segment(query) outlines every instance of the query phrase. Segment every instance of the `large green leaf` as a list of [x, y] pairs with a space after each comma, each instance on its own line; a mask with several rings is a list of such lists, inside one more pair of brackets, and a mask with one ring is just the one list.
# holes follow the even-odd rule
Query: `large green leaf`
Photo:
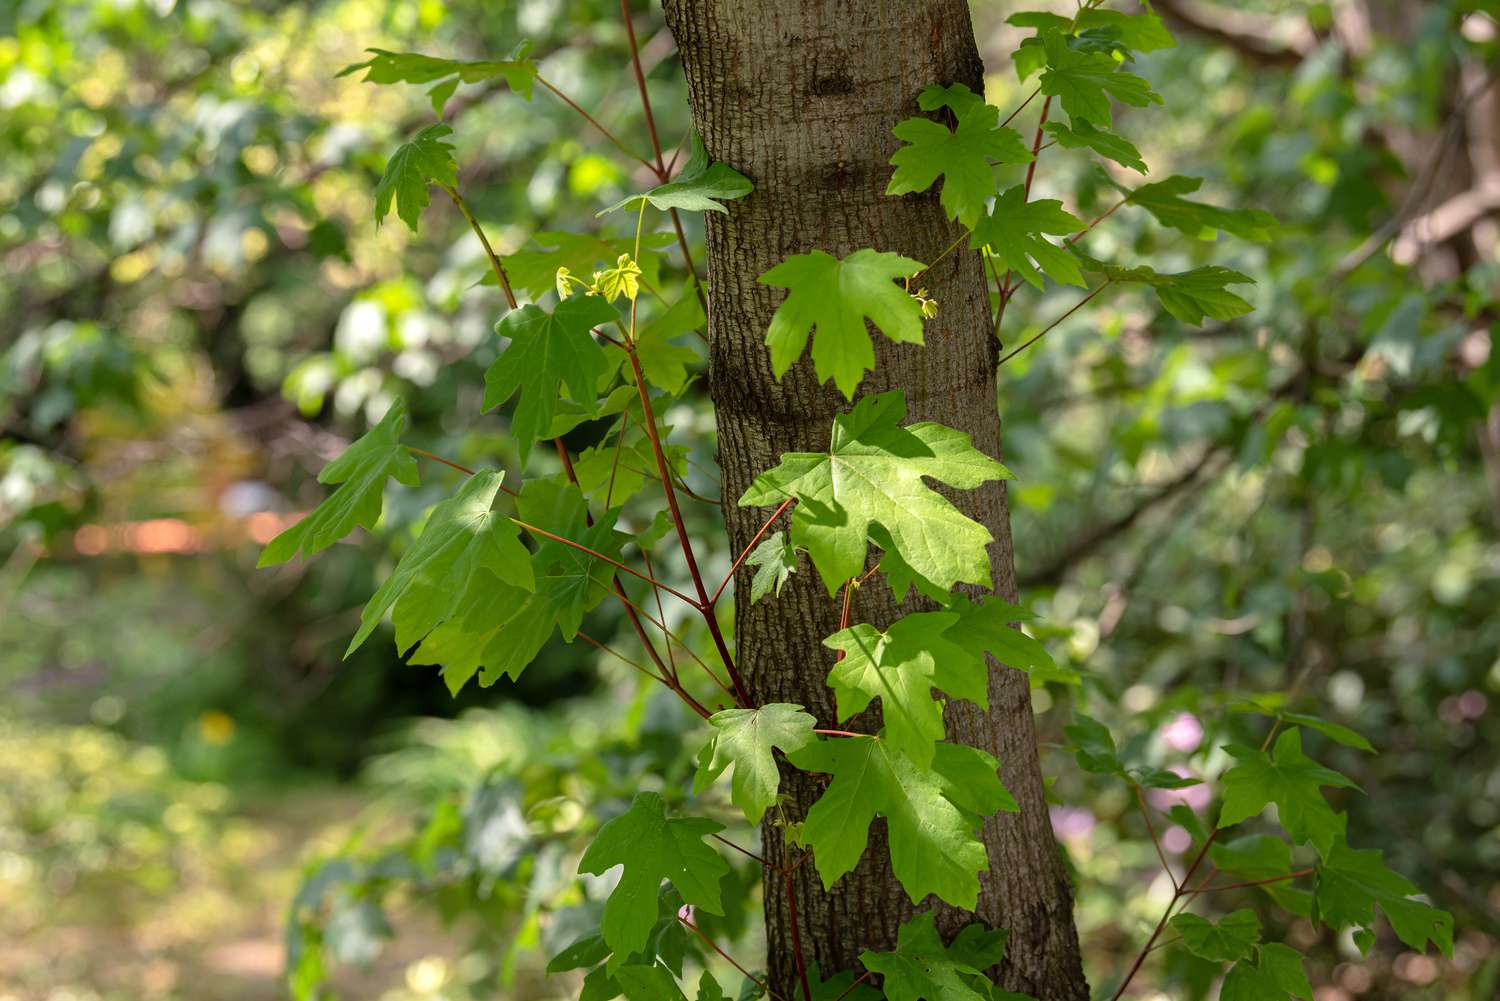
[[1335, 812], [1323, 797], [1320, 787], [1358, 788], [1353, 782], [1340, 773], [1318, 764], [1303, 753], [1299, 729], [1293, 727], [1280, 734], [1271, 753], [1237, 745], [1226, 745], [1225, 750], [1239, 762], [1221, 777], [1224, 799], [1217, 826], [1224, 828], [1256, 815], [1273, 803], [1277, 806], [1280, 823], [1297, 842], [1311, 842], [1325, 859], [1344, 830], [1345, 818]]
[[1079, 254], [1079, 258], [1092, 270], [1102, 271], [1112, 282], [1128, 284], [1143, 284], [1151, 287], [1168, 313], [1185, 323], [1201, 324], [1205, 318], [1226, 321], [1253, 311], [1252, 304], [1226, 289], [1229, 284], [1252, 284], [1254, 279], [1235, 271], [1217, 266], [1206, 266], [1179, 273], [1161, 273], [1146, 265], [1127, 267], [1100, 263]]
[[972, 248], [987, 247], [1004, 267], [1015, 271], [1038, 289], [1043, 287], [1042, 271], [1059, 283], [1086, 286], [1078, 259], [1068, 250], [1045, 239], [1043, 234], [1064, 235], [1084, 230], [1084, 222], [1062, 208], [1061, 201], [1053, 199], [1027, 201], [1023, 185], [1016, 185], [1001, 194], [989, 212], [978, 220], [970, 239]]
[[320, 472], [318, 482], [339, 487], [304, 518], [272, 539], [261, 554], [258, 566], [263, 567], [284, 562], [298, 555], [311, 555], [326, 548], [344, 537], [356, 527], [373, 528], [381, 514], [383, 493], [387, 477], [409, 486], [418, 486], [417, 462], [400, 443], [400, 436], [406, 425], [407, 413], [404, 402], [398, 398], [379, 422]]
[[1070, 47], [1067, 38], [1060, 32], [1048, 31], [1041, 37], [1047, 65], [1039, 81], [1042, 93], [1058, 98], [1072, 121], [1086, 121], [1098, 128], [1107, 129], [1112, 125], [1111, 98], [1136, 107], [1162, 102], [1161, 96], [1153, 91], [1145, 80], [1120, 69], [1115, 59], [1107, 53]]
[[580, 860], [578, 871], [601, 876], [616, 866], [624, 867], [621, 878], [606, 903], [601, 930], [605, 941], [613, 951], [607, 968], [616, 973], [622, 960], [644, 948], [657, 919], [659, 887], [663, 880], [669, 881], [687, 903], [715, 914], [723, 914], [718, 883], [730, 868], [723, 858], [702, 839], [724, 829], [721, 824], [702, 818], [667, 818], [662, 797], [654, 792], [638, 793], [627, 811], [603, 825]]
[[906, 922], [899, 931], [896, 950], [885, 953], [864, 951], [859, 958], [867, 969], [882, 976], [884, 994], [891, 1001], [991, 1001], [995, 996], [982, 971], [1001, 962], [1007, 937], [1004, 931], [988, 931], [980, 924], [970, 924], [961, 931], [951, 946], [945, 946], [936, 928], [934, 914], [926, 910]]
[[899, 343], [923, 343], [921, 303], [895, 284], [895, 280], [913, 275], [924, 267], [920, 262], [895, 254], [862, 249], [840, 260], [820, 250], [790, 257], [758, 278], [761, 283], [788, 289], [788, 294], [773, 316], [766, 337], [774, 373], [778, 380], [803, 353], [812, 334], [812, 357], [819, 382], [833, 381], [846, 398], [852, 398], [864, 373], [875, 366], [874, 346], [866, 325], [866, 317], [890, 339]]
[[493, 408], [522, 391], [510, 425], [524, 463], [532, 445], [545, 434], [553, 419], [562, 385], [579, 404], [595, 404], [599, 379], [610, 370], [606, 354], [590, 332], [594, 327], [617, 319], [616, 311], [602, 298], [590, 295], [574, 295], [560, 302], [551, 314], [531, 303], [509, 313], [497, 324], [496, 331], [511, 342], [485, 373], [484, 409]]
[[377, 84], [409, 83], [414, 84], [436, 83], [429, 93], [435, 114], [442, 116], [447, 102], [459, 83], [472, 83], [498, 78], [505, 79], [509, 87], [529, 100], [537, 74], [536, 64], [526, 56], [530, 44], [522, 42], [508, 59], [468, 61], [439, 58], [416, 53], [370, 48], [371, 58], [364, 62], [347, 66], [336, 75], [342, 77], [365, 69], [364, 81]]
[[1324, 922], [1335, 929], [1357, 926], [1367, 928], [1373, 924], [1376, 906], [1383, 912], [1399, 938], [1411, 948], [1424, 952], [1430, 939], [1445, 954], [1451, 956], [1453, 949], [1453, 915], [1413, 898], [1419, 889], [1383, 863], [1383, 853], [1377, 850], [1355, 850], [1340, 838], [1325, 856], [1325, 863], [1318, 868], [1315, 898], [1319, 915]]
[[453, 187], [457, 182], [457, 168], [451, 145], [442, 140], [453, 132], [449, 125], [438, 123], [426, 127], [397, 149], [387, 162], [386, 168], [375, 189], [375, 220], [378, 227], [389, 212], [394, 199], [397, 213], [413, 232], [417, 231], [419, 218], [431, 199], [428, 190], [429, 182]]
[[465, 482], [458, 494], [434, 507], [416, 543], [406, 553], [363, 610], [361, 625], [346, 650], [346, 657], [361, 645], [388, 612], [394, 608], [398, 650], [405, 651], [463, 605], [471, 589], [493, 586], [494, 578], [529, 591], [535, 587], [530, 554], [518, 537], [518, 529], [510, 518], [491, 510], [503, 478], [503, 472], [484, 468]]
[[999, 126], [999, 109], [979, 101], [954, 101], [946, 90], [941, 98], [944, 105], [958, 110], [956, 127], [951, 130], [942, 123], [921, 117], [906, 118], [893, 128], [894, 135], [906, 143], [891, 156], [890, 163], [896, 167], [886, 191], [889, 196], [924, 191], [942, 177], [941, 203], [948, 217], [972, 228], [996, 190], [992, 160], [1004, 164], [1028, 163], [1033, 157], [1015, 129]]
[[751, 823], [758, 823], [765, 812], [776, 800], [780, 777], [773, 753], [773, 747], [789, 753], [812, 743], [815, 720], [798, 705], [772, 703], [753, 709], [731, 708], [716, 713], [707, 721], [717, 732], [702, 749], [694, 785], [695, 793], [701, 793], [732, 764], [735, 768], [731, 784], [731, 798], [745, 813]]
[[984, 810], [1008, 798], [993, 758], [968, 747], [951, 754], [938, 751], [931, 769], [921, 768], [881, 738], [846, 738], [814, 742], [788, 756], [802, 770], [831, 774], [832, 782], [808, 813], [800, 836], [814, 851], [814, 860], [826, 888], [853, 869], [866, 849], [869, 825], [877, 815], [887, 818], [892, 870], [914, 903], [932, 893], [949, 903], [972, 910], [978, 898], [978, 873], [988, 868], [987, 854], [977, 835], [979, 817], [1001, 807]]
[[1182, 945], [1196, 956], [1215, 962], [1230, 962], [1251, 956], [1260, 939], [1260, 921], [1253, 910], [1241, 908], [1215, 922], [1191, 913], [1179, 913], [1171, 919], [1170, 925], [1181, 937]]
[[1190, 236], [1213, 238], [1219, 230], [1245, 239], [1263, 242], [1270, 240], [1277, 226], [1275, 217], [1264, 211], [1252, 209], [1226, 209], [1182, 197], [1197, 191], [1202, 185], [1202, 178], [1175, 175], [1162, 181], [1144, 185], [1129, 193], [1128, 201], [1146, 209], [1163, 225], [1180, 231]]
[[965, 515], [924, 482], [927, 477], [960, 489], [972, 489], [986, 482], [1011, 478], [1004, 466], [975, 449], [968, 435], [929, 421], [900, 427], [906, 411], [904, 392], [895, 390], [862, 398], [850, 412], [835, 417], [829, 453], [784, 453], [780, 464], [760, 475], [740, 499], [740, 505], [774, 505], [789, 497], [797, 497], [790, 533], [793, 544], [807, 550], [831, 594], [863, 569], [870, 541], [899, 553], [905, 564], [936, 587], [946, 591], [959, 582], [989, 584], [988, 530]]

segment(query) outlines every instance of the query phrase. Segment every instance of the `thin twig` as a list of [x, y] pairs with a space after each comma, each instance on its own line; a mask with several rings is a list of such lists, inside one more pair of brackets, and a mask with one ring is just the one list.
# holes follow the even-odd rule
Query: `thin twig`
[[1112, 280], [1106, 279], [1077, 303], [1052, 322], [1044, 329], [999, 359], [997, 367], [1005, 363], [1035, 343], [1095, 297], [1109, 285]]
[[623, 154], [655, 172], [653, 165], [648, 161], [634, 153], [619, 139], [572, 99], [553, 84], [538, 74], [535, 81], [551, 92], [580, 115], [620, 150]]
[[783, 512], [797, 501], [796, 497], [792, 497], [783, 502], [767, 520], [738, 556], [721, 583], [709, 601], [710, 606], [716, 603], [732, 579], [735, 573], [740, 566]]

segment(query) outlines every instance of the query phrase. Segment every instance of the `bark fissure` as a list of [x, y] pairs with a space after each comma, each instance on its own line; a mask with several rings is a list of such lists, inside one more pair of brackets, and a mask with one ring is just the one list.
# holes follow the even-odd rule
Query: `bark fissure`
[[[751, 177], [756, 191], [707, 220], [710, 363], [730, 546], [738, 553], [759, 529], [772, 509], [736, 507], [733, 501], [786, 451], [826, 451], [833, 416], [848, 406], [832, 385], [820, 386], [805, 359], [777, 382], [763, 341], [771, 317], [783, 294], [755, 278], [790, 255], [820, 249], [841, 257], [866, 246], [934, 262], [961, 232], [944, 217], [935, 192], [899, 198], [885, 196], [896, 121], [917, 111], [916, 96], [924, 85], [960, 82], [982, 92], [983, 74], [965, 1], [952, 0], [665, 0], [667, 19], [681, 51], [696, 126], [711, 154]], [[1082, 1001], [1086, 998], [1067, 874], [1047, 816], [1026, 676], [996, 666], [991, 676], [991, 711], [956, 703], [947, 712], [949, 737], [993, 752], [1022, 812], [992, 817], [983, 830], [991, 867], [981, 878], [978, 919], [1011, 932], [1000, 982], [1046, 1001]], [[876, 334], [878, 366], [861, 387], [862, 394], [902, 388], [913, 420], [935, 420], [970, 433], [978, 449], [999, 456], [996, 361], [986, 277], [977, 253], [951, 252], [921, 278], [940, 311], [926, 326], [926, 346], [895, 345]], [[825, 680], [833, 655], [821, 642], [838, 628], [839, 609], [806, 561], [777, 596], [736, 603], [737, 660], [756, 701], [801, 703], [825, 726], [838, 725]], [[861, 865], [825, 892], [811, 863], [799, 868], [793, 881], [804, 947], [824, 973], [857, 967], [861, 950], [892, 948], [899, 926], [917, 910], [891, 874], [884, 822], [876, 821]], [[997, 592], [1014, 599], [1015, 577], [1004, 484], [979, 489], [947, 495], [994, 534], [990, 551]], [[785, 997], [796, 994], [797, 975], [787, 916], [787, 884], [773, 871], [765, 881], [769, 984]], [[859, 589], [856, 619], [884, 627], [902, 611], [878, 577]], [[819, 778], [787, 770], [788, 819], [799, 820], [824, 789]], [[928, 899], [945, 934], [951, 935], [975, 916]], [[790, 857], [774, 822], [763, 827], [766, 858]], [[739, 568], [735, 592], [748, 595], [750, 570]]]

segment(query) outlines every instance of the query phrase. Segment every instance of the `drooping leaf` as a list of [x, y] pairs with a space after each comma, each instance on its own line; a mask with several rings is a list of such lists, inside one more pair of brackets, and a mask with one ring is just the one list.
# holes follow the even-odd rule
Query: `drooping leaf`
[[1286, 994], [1302, 1001], [1313, 1001], [1314, 995], [1312, 986], [1306, 974], [1302, 955], [1286, 944], [1273, 942], [1261, 945], [1259, 952], [1259, 970]]
[[1264, 211], [1252, 209], [1227, 209], [1187, 199], [1183, 196], [1198, 191], [1202, 184], [1202, 178], [1175, 175], [1161, 181], [1144, 185], [1129, 193], [1128, 201], [1146, 209], [1163, 225], [1180, 231], [1190, 236], [1211, 239], [1220, 231], [1245, 239], [1261, 242], [1270, 240], [1277, 226], [1274, 216]]
[[1142, 284], [1151, 287], [1168, 313], [1185, 323], [1201, 324], [1205, 317], [1225, 322], [1250, 312], [1254, 309], [1246, 300], [1226, 289], [1230, 284], [1252, 284], [1254, 280], [1238, 272], [1218, 266], [1206, 266], [1175, 274], [1160, 273], [1148, 266], [1121, 267], [1091, 260], [1080, 254], [1079, 258], [1092, 270], [1102, 271], [1112, 282]]
[[841, 260], [819, 250], [790, 257], [760, 276], [759, 282], [788, 290], [787, 296], [773, 316], [766, 337], [775, 376], [780, 379], [806, 348], [811, 333], [813, 362], [820, 383], [832, 379], [845, 397], [851, 399], [864, 373], [874, 367], [874, 348], [866, 323], [866, 317], [890, 339], [899, 343], [923, 343], [921, 304], [894, 282], [922, 270], [922, 263], [899, 255], [862, 249]]
[[1336, 930], [1352, 926], [1368, 927], [1373, 924], [1377, 907], [1383, 912], [1399, 938], [1412, 949], [1425, 952], [1429, 939], [1446, 955], [1451, 956], [1453, 948], [1453, 915], [1413, 898], [1419, 891], [1411, 882], [1385, 865], [1381, 851], [1352, 849], [1341, 837], [1325, 855], [1325, 862], [1318, 868], [1315, 895], [1318, 914], [1325, 923]]
[[771, 703], [752, 709], [730, 708], [716, 713], [707, 721], [717, 731], [700, 753], [694, 791], [699, 794], [710, 785], [732, 764], [734, 768], [730, 797], [752, 823], [758, 823], [768, 807], [776, 801], [780, 777], [773, 753], [775, 747], [789, 754], [813, 741], [814, 718], [797, 705]]
[[1225, 750], [1239, 762], [1221, 777], [1224, 799], [1217, 826], [1223, 828], [1259, 814], [1266, 806], [1276, 803], [1281, 824], [1296, 842], [1311, 842], [1325, 859], [1344, 830], [1346, 819], [1334, 812], [1322, 795], [1320, 787], [1358, 788], [1353, 782], [1340, 773], [1320, 765], [1303, 754], [1299, 728], [1288, 728], [1277, 740], [1271, 753], [1236, 745], [1226, 745]]
[[[866, 847], [869, 825], [878, 814], [887, 818], [892, 869], [914, 903], [931, 893], [954, 905], [972, 909], [978, 895], [978, 874], [989, 866], [971, 814], [955, 805], [946, 795], [940, 773], [919, 767], [882, 739], [848, 738], [815, 742], [788, 756], [799, 769], [833, 775], [830, 785], [806, 817], [800, 836], [814, 851], [814, 862], [827, 888], [856, 866]], [[986, 787], [1004, 789], [997, 773]], [[939, 754], [934, 766], [948, 759]]]
[[711, 160], [697, 133], [692, 136], [692, 155], [677, 177], [640, 194], [632, 195], [598, 212], [601, 216], [629, 205], [638, 205], [642, 199], [661, 211], [676, 209], [684, 211], [727, 213], [722, 201], [741, 199], [753, 191], [753, 184], [742, 174], [725, 164]]
[[396, 52], [375, 48], [366, 49], [372, 56], [367, 61], [346, 66], [337, 75], [341, 77], [366, 69], [363, 81], [378, 84], [408, 83], [413, 84], [437, 83], [430, 93], [434, 111], [441, 118], [447, 102], [459, 83], [473, 83], [502, 77], [511, 89], [530, 101], [537, 70], [535, 62], [526, 57], [530, 44], [522, 42], [507, 59], [469, 61], [448, 59], [407, 52]]
[[450, 126], [438, 123], [426, 127], [397, 149], [387, 162], [386, 168], [375, 189], [375, 220], [378, 227], [389, 212], [394, 201], [398, 215], [413, 232], [417, 231], [420, 217], [430, 200], [428, 188], [430, 182], [451, 187], [457, 184], [457, 166], [453, 156], [453, 146], [442, 139], [453, 132]]
[[904, 392], [897, 390], [862, 398], [850, 412], [835, 417], [829, 453], [786, 453], [780, 464], [760, 475], [740, 499], [740, 505], [774, 505], [789, 497], [798, 498], [789, 534], [794, 545], [807, 550], [831, 595], [850, 578], [862, 571], [870, 541], [898, 552], [905, 564], [941, 590], [951, 589], [958, 582], [989, 584], [988, 529], [967, 517], [923, 481], [927, 477], [960, 489], [972, 489], [986, 482], [1011, 477], [1006, 468], [973, 447], [968, 435], [930, 422], [899, 426], [906, 410]]
[[1087, 148], [1126, 167], [1144, 174], [1149, 170], [1139, 151], [1132, 143], [1112, 132], [1097, 128], [1086, 120], [1077, 118], [1070, 125], [1059, 122], [1047, 122], [1043, 128], [1060, 146], [1070, 149]]
[[1170, 925], [1181, 937], [1182, 945], [1197, 956], [1214, 962], [1231, 962], [1252, 956], [1261, 934], [1260, 921], [1253, 910], [1243, 907], [1215, 922], [1191, 913], [1179, 913], [1171, 919]]
[[996, 200], [989, 213], [980, 218], [971, 235], [970, 244], [973, 248], [987, 247], [1004, 267], [1015, 271], [1039, 290], [1044, 286], [1042, 271], [1059, 283], [1086, 286], [1078, 259], [1067, 249], [1045, 239], [1043, 234], [1064, 235], [1084, 230], [1084, 221], [1063, 210], [1061, 201], [1053, 199], [1027, 201], [1023, 185], [1018, 184], [1005, 191]]
[[[553, 539], [541, 538], [531, 559], [537, 587], [532, 592], [496, 581], [493, 587], [469, 592], [452, 617], [431, 632], [412, 655], [412, 664], [440, 664], [450, 690], [456, 692], [482, 668], [481, 683], [489, 685], [503, 675], [518, 677], [557, 628], [567, 642], [574, 638], [585, 614], [609, 596], [615, 569], [609, 563]], [[520, 520], [589, 547], [592, 551], [618, 559], [626, 536], [614, 530], [614, 513], [600, 517], [592, 528], [586, 525], [587, 508], [578, 488], [549, 480], [528, 480], [516, 501]]]
[[983, 977], [983, 970], [1002, 960], [1006, 936], [1004, 932], [987, 932], [982, 925], [971, 924], [962, 931], [951, 947], [945, 947], [936, 929], [933, 912], [927, 911], [915, 916], [900, 928], [896, 950], [886, 953], [864, 951], [859, 958], [867, 969], [884, 976], [883, 991], [890, 1001], [992, 1001], [991, 984]]
[[272, 539], [261, 554], [258, 566], [263, 567], [285, 562], [300, 554], [308, 556], [327, 548], [358, 527], [372, 529], [381, 515], [383, 491], [388, 477], [410, 487], [419, 485], [416, 460], [404, 449], [399, 440], [408, 420], [405, 403], [398, 398], [378, 423], [319, 473], [318, 482], [339, 487], [304, 518]]
[[1039, 82], [1043, 94], [1058, 98], [1072, 121], [1086, 121], [1098, 128], [1109, 129], [1112, 125], [1111, 98], [1132, 106], [1144, 107], [1154, 102], [1161, 103], [1162, 99], [1144, 79], [1120, 69], [1115, 59], [1107, 53], [1071, 47], [1062, 32], [1048, 31], [1042, 35], [1042, 44], [1046, 57], [1046, 67]]
[[1370, 753], [1375, 753], [1375, 749], [1367, 739], [1349, 727], [1306, 713], [1284, 712], [1279, 715], [1283, 720], [1318, 732], [1340, 744]]
[[999, 108], [980, 102], [952, 101], [946, 94], [942, 103], [950, 108], [959, 103], [967, 105], [956, 114], [957, 124], [953, 130], [931, 119], [916, 117], [903, 120], [891, 130], [905, 144], [894, 153], [889, 162], [896, 167], [885, 193], [891, 196], [926, 190], [942, 177], [941, 203], [949, 219], [957, 219], [963, 226], [972, 228], [996, 190], [992, 160], [1006, 165], [1029, 162], [1033, 156], [1015, 129], [999, 126]]
[[613, 976], [621, 988], [627, 1001], [688, 1001], [671, 971], [660, 965], [624, 965], [613, 971]]
[[598, 379], [610, 369], [604, 351], [591, 334], [592, 328], [615, 320], [615, 310], [599, 296], [576, 295], [560, 302], [551, 314], [531, 303], [508, 313], [495, 328], [511, 342], [485, 373], [484, 409], [491, 409], [521, 390], [521, 396], [510, 425], [524, 463], [532, 445], [543, 436], [552, 421], [562, 385], [578, 403], [593, 404], [597, 399]]
[[484, 468], [467, 480], [456, 495], [433, 508], [417, 542], [409, 549], [363, 610], [360, 627], [350, 642], [345, 657], [359, 647], [389, 611], [395, 609], [398, 650], [404, 652], [460, 607], [471, 589], [493, 586], [495, 579], [528, 591], [535, 588], [530, 553], [518, 538], [518, 529], [510, 518], [491, 510], [503, 478], [503, 472]]
[[751, 586], [751, 604], [772, 593], [779, 595], [782, 587], [796, 570], [798, 560], [796, 548], [791, 544], [789, 533], [775, 533], [762, 541], [746, 558], [747, 564], [755, 568]]
[[658, 889], [663, 880], [669, 881], [687, 903], [716, 914], [723, 914], [718, 883], [730, 867], [721, 856], [702, 839], [723, 829], [721, 824], [702, 818], [667, 818], [661, 795], [651, 792], [638, 793], [627, 811], [603, 825], [579, 861], [579, 872], [602, 875], [616, 866], [623, 866], [622, 877], [606, 903], [601, 930], [604, 939], [613, 951], [608, 968], [618, 977], [622, 960], [644, 948], [657, 918]]

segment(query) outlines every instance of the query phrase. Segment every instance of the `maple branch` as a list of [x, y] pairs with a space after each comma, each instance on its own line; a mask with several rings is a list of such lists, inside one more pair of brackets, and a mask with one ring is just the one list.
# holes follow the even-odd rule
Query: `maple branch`
[[[1044, 128], [1049, 114], [1052, 98], [1049, 94], [1043, 101], [1032, 145], [1032, 159], [1028, 165], [1023, 188], [1023, 204], [1029, 199], [1033, 184], [1039, 155], [1045, 133]], [[995, 334], [997, 341], [1000, 340], [1004, 314], [1015, 289], [1008, 293], [1002, 288], [995, 321]], [[1005, 281], [1009, 281], [1012, 271], [1008, 269], [1005, 273]]]
[[836, 729], [814, 728], [813, 733], [821, 735], [849, 738], [879, 739], [875, 735]]
[[872, 972], [867, 970], [862, 974], [834, 999], [834, 1001], [842, 1001], [860, 984], [872, 976]]
[[1171, 881], [1175, 890], [1179, 889], [1179, 885], [1170, 867], [1150, 816], [1143, 792], [1138, 783], [1133, 783], [1135, 788], [1137, 803], [1154, 847], [1164, 871]]
[[614, 656], [647, 676], [665, 684], [669, 683], [665, 679], [638, 662], [626, 656], [607, 644], [600, 641], [580, 629], [576, 635], [598, 649]]
[[794, 872], [789, 868], [783, 868], [788, 911], [789, 925], [794, 951], [794, 955], [805, 1001], [813, 1001], [811, 989], [807, 974], [805, 957], [800, 934], [794, 882]]
[[492, 247], [485, 233], [465, 201], [454, 187], [439, 183], [440, 187], [447, 193], [480, 241], [509, 306], [513, 310], [519, 308], [517, 300], [502, 262]]
[[[997, 367], [1002, 365], [1035, 343], [1095, 297], [1111, 284], [1112, 279], [1107, 279], [1057, 318], [1041, 331], [999, 359]], [[1001, 304], [1003, 310], [1004, 299]]]
[[728, 962], [745, 977], [753, 982], [776, 1001], [786, 1001], [782, 996], [773, 991], [765, 982], [756, 977], [731, 956], [709, 938], [691, 921], [679, 914], [677, 917], [680, 922], [695, 933], [700, 939], [722, 958]]
[[1027, 107], [1030, 103], [1040, 92], [1040, 88], [1037, 88], [1015, 109], [1001, 122], [999, 127], [1003, 128], [1008, 125], [1019, 113]]
[[535, 535], [555, 541], [607, 563], [636, 577], [652, 585], [663, 589], [691, 605], [696, 607], [698, 603], [694, 599], [649, 575], [582, 544], [513, 517], [510, 520], [521, 528]]
[[714, 839], [770, 869], [780, 872], [785, 872], [784, 868], [773, 863], [759, 855], [723, 837], [716, 833], [710, 834]]
[[1313, 874], [1317, 871], [1315, 867], [1310, 867], [1305, 869], [1279, 876], [1218, 886], [1201, 886], [1188, 890], [1189, 894], [1207, 893], [1258, 886], [1296, 879]]
[[655, 172], [653, 165], [648, 161], [638, 156], [625, 146], [623, 142], [601, 124], [590, 114], [551, 82], [538, 74], [534, 77], [538, 83], [551, 92], [582, 117], [609, 140], [626, 156]]
[[719, 599], [740, 566], [783, 512], [796, 502], [796, 498], [792, 497], [784, 501], [767, 520], [738, 556], [721, 583], [709, 601], [710, 605], [716, 604]]

